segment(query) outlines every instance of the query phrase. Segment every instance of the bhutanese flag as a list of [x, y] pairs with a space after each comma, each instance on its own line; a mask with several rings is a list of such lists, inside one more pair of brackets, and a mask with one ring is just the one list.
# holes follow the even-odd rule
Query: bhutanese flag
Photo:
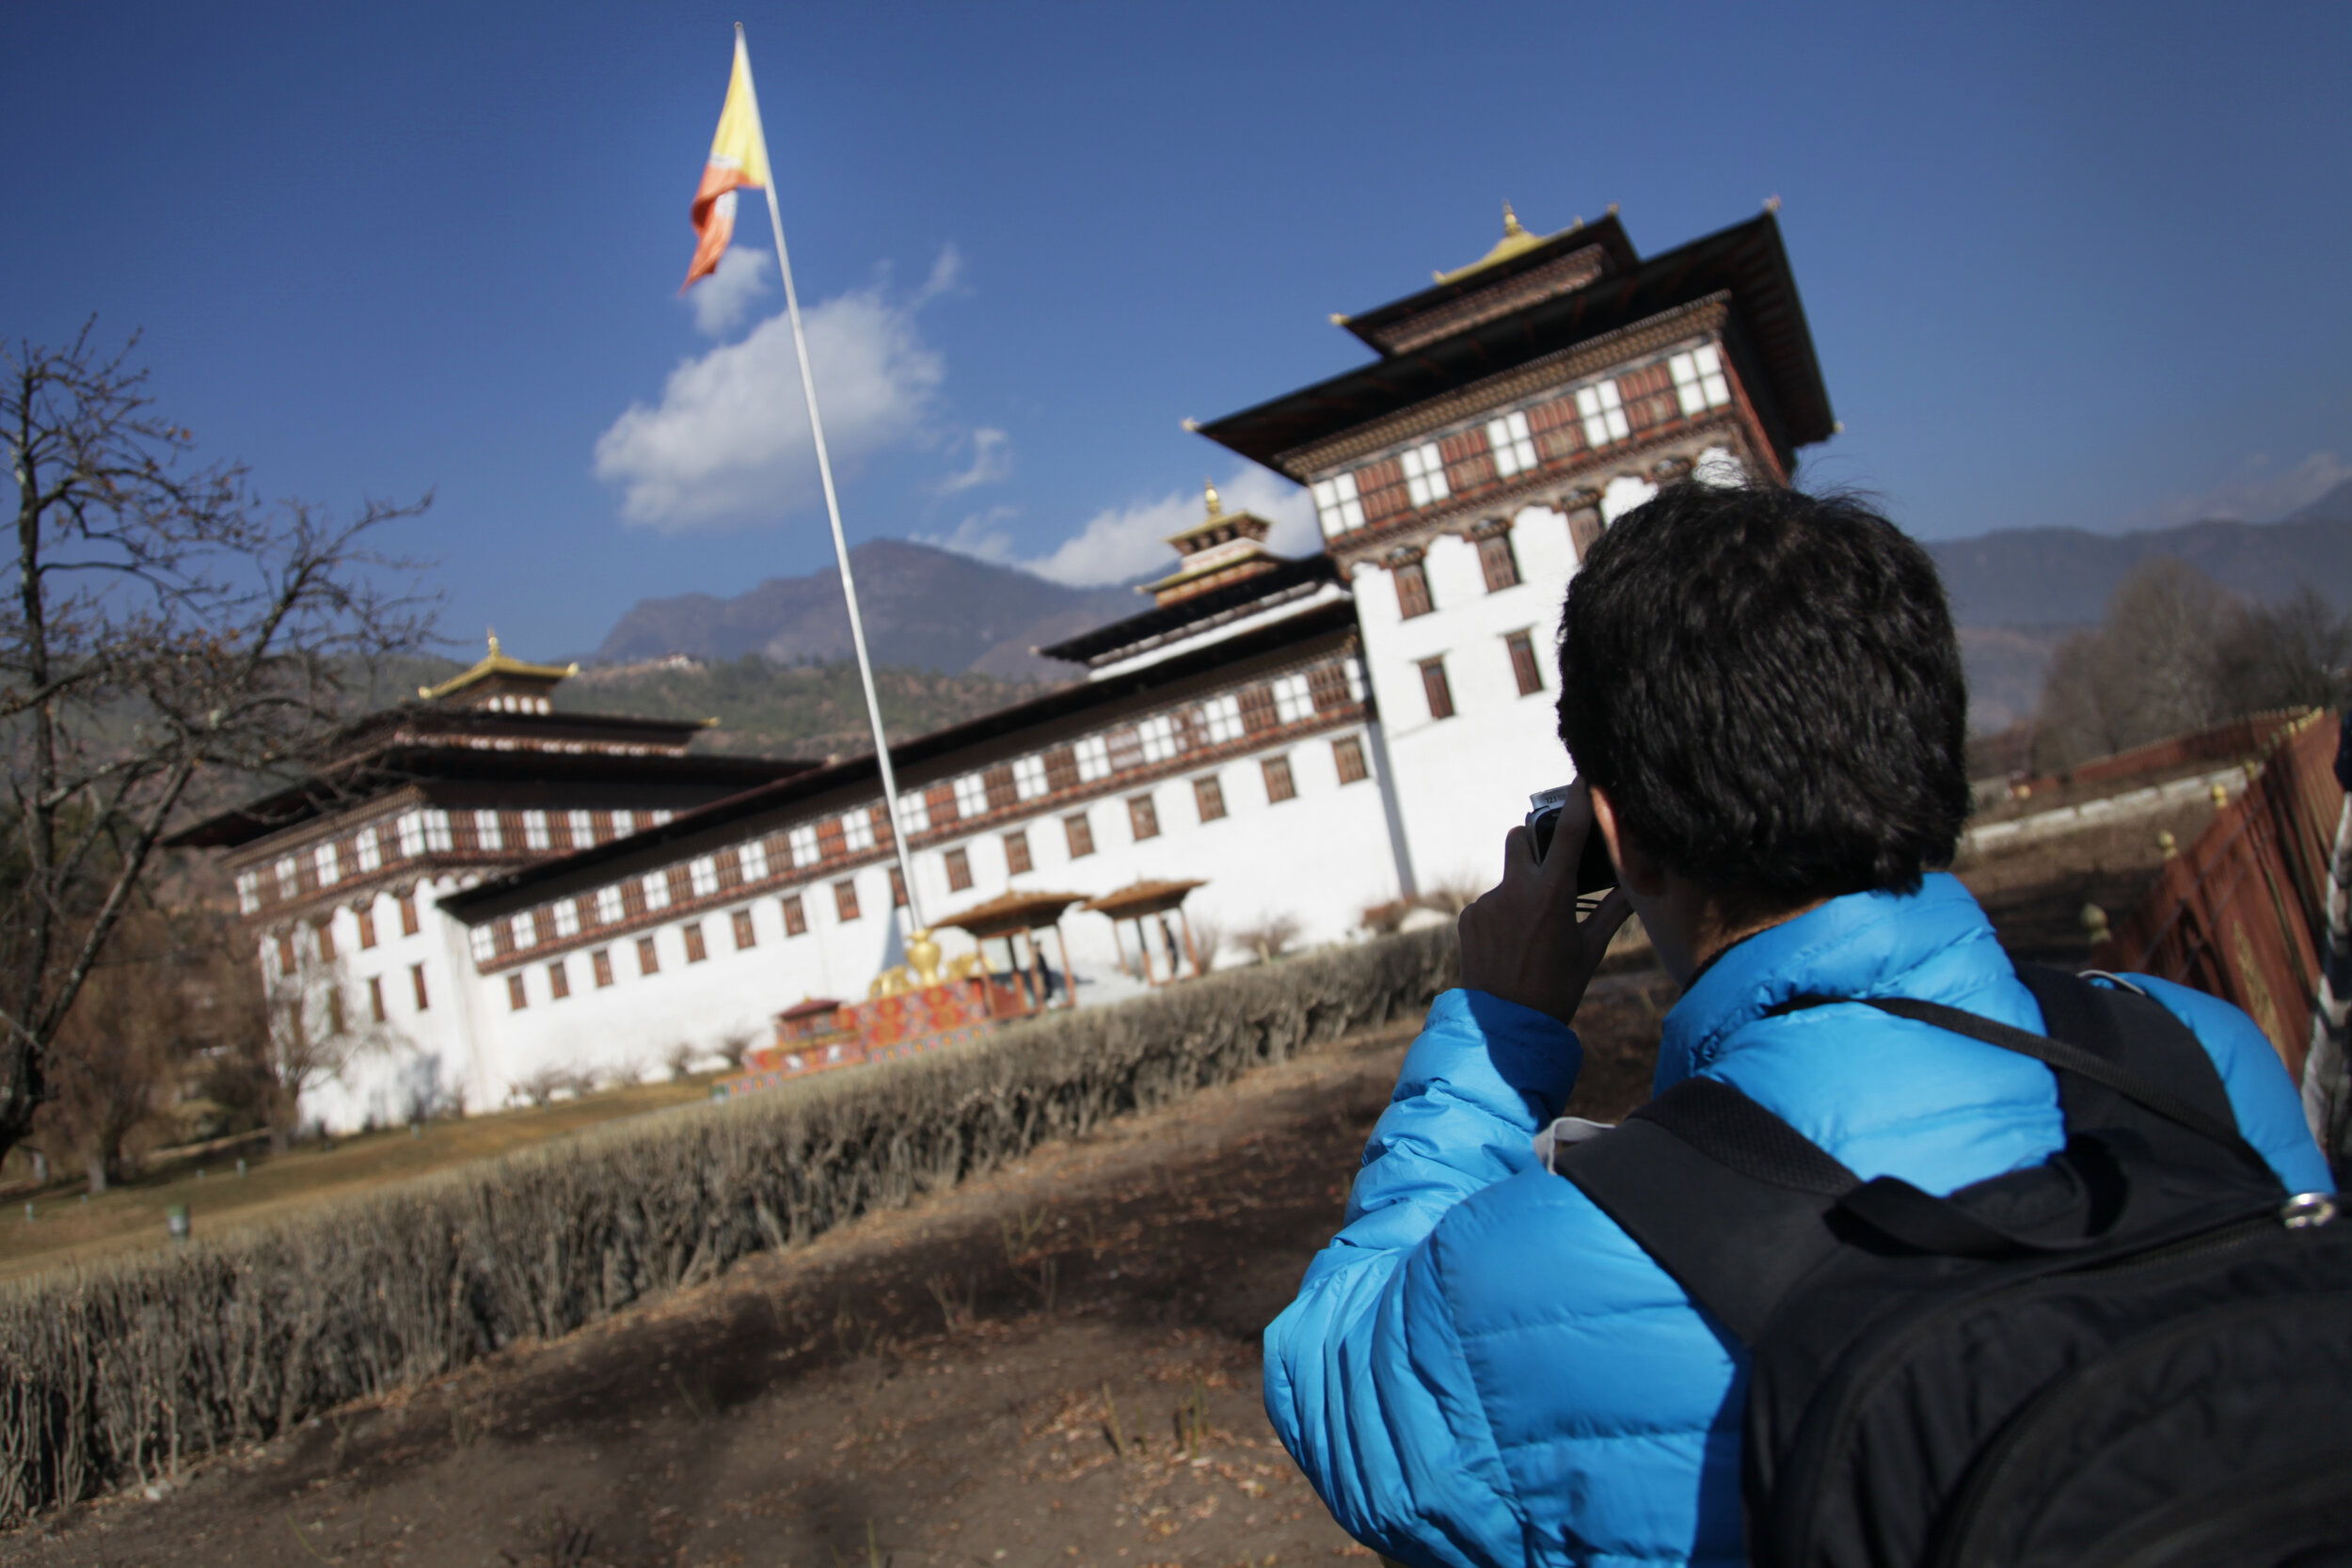
[[732, 237], [739, 188], [765, 189], [771, 178], [744, 39], [739, 26], [729, 85], [707, 162], [691, 205], [691, 219], [699, 239], [681, 293], [698, 279], [715, 271]]

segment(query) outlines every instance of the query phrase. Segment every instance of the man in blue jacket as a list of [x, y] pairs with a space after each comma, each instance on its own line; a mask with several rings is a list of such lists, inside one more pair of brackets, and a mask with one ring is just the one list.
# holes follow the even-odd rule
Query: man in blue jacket
[[[1569, 594], [1561, 631], [1559, 730], [1581, 782], [1541, 863], [1524, 828], [1508, 836], [1502, 882], [1461, 917], [1463, 987], [1438, 998], [1366, 1150], [1343, 1228], [1265, 1336], [1265, 1401], [1276, 1430], [1343, 1527], [1384, 1554], [1411, 1564], [1739, 1563], [1745, 1352], [1578, 1188], [1544, 1169], [1532, 1142], [1570, 1098], [1581, 1057], [1570, 1022], [1610, 937], [1635, 911], [1682, 997], [1665, 1020], [1654, 1088], [1703, 1074], [1735, 1085], [1867, 1180], [1890, 1174], [1939, 1194], [2043, 1160], [2063, 1142], [2055, 1079], [2040, 1063], [1951, 1033], [1852, 1007], [1771, 1013], [1796, 995], [1921, 998], [2039, 1032], [2043, 1022], [1970, 894], [1947, 873], [1967, 809], [1964, 678], [1947, 609], [1931, 559], [1888, 522], [1852, 500], [1684, 483], [1623, 517], [1592, 549]], [[2243, 1132], [2294, 1192], [2331, 1187], [2284, 1069], [2251, 1021], [2224, 1003], [2157, 980], [2138, 982], [2192, 1028], [2216, 1061]], [[1580, 924], [1572, 877], [1591, 831], [1607, 839], [1622, 886]]]

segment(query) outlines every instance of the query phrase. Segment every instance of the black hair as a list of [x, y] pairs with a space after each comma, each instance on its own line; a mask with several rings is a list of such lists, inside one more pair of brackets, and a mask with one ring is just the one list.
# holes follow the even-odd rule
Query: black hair
[[1561, 624], [1559, 732], [1581, 776], [1606, 792], [1620, 820], [1659, 862], [1745, 911], [1769, 916], [1837, 895], [1872, 890], [1915, 892], [1925, 870], [1948, 865], [1972, 800], [1965, 762], [1966, 687], [1957, 640], [1935, 564], [1920, 546], [1854, 497], [1681, 482], [1623, 515], [1592, 547], [1567, 595]]

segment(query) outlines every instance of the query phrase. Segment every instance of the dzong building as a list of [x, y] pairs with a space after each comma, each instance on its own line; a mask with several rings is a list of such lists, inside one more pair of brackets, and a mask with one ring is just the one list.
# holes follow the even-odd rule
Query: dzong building
[[[1777, 483], [1836, 426], [1773, 211], [1645, 260], [1611, 214], [1541, 236], [1505, 212], [1504, 236], [1482, 258], [1387, 306], [1334, 319], [1372, 352], [1359, 367], [1194, 429], [1311, 492], [1324, 547], [1297, 560], [1268, 552], [1265, 519], [1226, 509], [1213, 488], [1138, 614], [1040, 651], [1070, 664], [1072, 682], [1027, 702], [892, 746], [915, 904], [957, 974], [1023, 972], [1041, 1001], [1089, 1005], [1249, 953], [1240, 935], [1285, 920], [1306, 945], [1349, 939], [1374, 911], [1441, 885], [1486, 885], [1529, 793], [1568, 777], [1551, 722], [1558, 609], [1581, 554], [1617, 516], [1675, 479]], [[592, 1077], [775, 1037], [778, 1014], [893, 989], [910, 959], [907, 902], [872, 755], [824, 763], [696, 753], [693, 724], [556, 710], [550, 694], [570, 671], [513, 660], [495, 646], [472, 670], [349, 728], [320, 775], [194, 826], [175, 842], [223, 850], [265, 974], [309, 1027], [348, 1037], [344, 1068], [305, 1098], [305, 1114], [333, 1130], [408, 1118], [452, 1101], [494, 1109], [552, 1074]]]

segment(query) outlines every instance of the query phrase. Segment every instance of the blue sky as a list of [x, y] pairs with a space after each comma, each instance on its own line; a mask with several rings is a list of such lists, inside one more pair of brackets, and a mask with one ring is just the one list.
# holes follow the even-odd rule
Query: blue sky
[[1488, 247], [1505, 198], [1540, 231], [1615, 203], [1645, 253], [1744, 218], [1774, 193], [1843, 436], [1808, 455], [1818, 478], [1874, 487], [1925, 538], [2014, 526], [2146, 527], [2211, 514], [2270, 518], [2352, 473], [2352, 321], [2342, 293], [2352, 236], [2352, 8], [2301, 7], [1421, 6], [785, 6], [11, 7], [0, 20], [0, 140], [15, 175], [0, 236], [0, 334], [55, 342], [95, 311], [103, 335], [141, 328], [159, 402], [214, 454], [247, 460], [262, 491], [342, 504], [435, 490], [436, 506], [397, 543], [438, 565], [449, 632], [545, 656], [588, 650], [640, 595], [742, 588], [829, 561], [773, 281], [764, 205], [746, 199], [731, 271], [681, 302], [691, 198], [723, 92], [734, 20], [747, 24], [803, 304], [810, 309], [851, 537], [930, 537], [1078, 582], [1149, 569], [1208, 475], [1307, 538], [1295, 494], [1181, 429], [1360, 363], [1366, 352], [1326, 319], [1399, 297]]

